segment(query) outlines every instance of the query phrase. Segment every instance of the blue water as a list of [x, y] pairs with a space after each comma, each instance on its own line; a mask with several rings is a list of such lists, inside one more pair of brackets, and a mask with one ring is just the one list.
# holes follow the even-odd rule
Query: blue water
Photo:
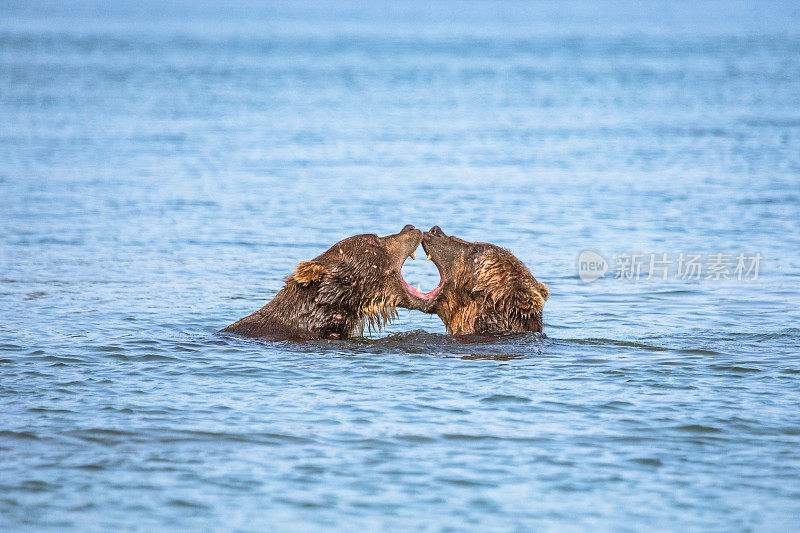
[[[199, 5], [151, 2], [2, 3], [0, 14], [0, 529], [471, 530], [625, 530], [788, 531], [800, 524], [800, 7], [794, 2], [548, 3], [440, 2]], [[464, 340], [449, 338], [437, 317], [404, 311], [386, 331], [350, 341], [269, 343], [214, 335], [217, 330], [260, 307], [274, 295], [295, 264], [358, 232], [394, 233], [408, 223], [505, 246], [519, 256], [553, 292], [544, 312], [546, 338], [530, 335]], [[617, 279], [614, 260], [621, 254], [762, 254], [758, 279]], [[606, 276], [589, 284], [578, 278], [577, 256], [590, 248], [612, 263]], [[433, 264], [418, 260], [404, 266], [405, 279], [430, 291], [439, 280]]]

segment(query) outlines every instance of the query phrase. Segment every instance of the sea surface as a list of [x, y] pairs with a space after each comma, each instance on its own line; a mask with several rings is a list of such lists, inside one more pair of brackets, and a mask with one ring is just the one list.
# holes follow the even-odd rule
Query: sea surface
[[[3, 2], [0, 6], [0, 530], [473, 531], [799, 531], [800, 518], [800, 6], [795, 2], [427, 2], [195, 3], [197, 2]], [[516, 253], [553, 292], [544, 309], [545, 335], [515, 334], [485, 338], [450, 338], [437, 317], [406, 310], [384, 331], [341, 342], [272, 342], [221, 336], [216, 331], [267, 303], [294, 267], [354, 233], [397, 233], [406, 223], [500, 245]], [[435, 267], [419, 255], [402, 269], [407, 281], [430, 291], [439, 281]], [[607, 272], [589, 283], [579, 275], [578, 256], [587, 250]], [[702, 271], [684, 268], [692, 255]]]

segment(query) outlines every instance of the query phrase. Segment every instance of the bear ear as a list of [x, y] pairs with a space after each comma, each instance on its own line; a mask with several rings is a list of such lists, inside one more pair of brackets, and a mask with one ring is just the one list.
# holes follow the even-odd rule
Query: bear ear
[[307, 285], [313, 282], [319, 281], [325, 273], [328, 268], [324, 265], [314, 261], [306, 261], [298, 264], [294, 273], [286, 280], [288, 281], [293, 280], [301, 285]]
[[480, 272], [476, 289], [489, 295], [497, 302], [504, 300], [511, 302], [515, 308], [530, 310], [540, 309], [549, 295], [549, 289], [542, 283], [535, 280], [528, 270], [518, 261], [512, 262], [506, 257], [492, 253], [486, 253], [482, 259]]
[[548, 299], [550, 295], [550, 291], [548, 287], [543, 283], [537, 281], [537, 288], [539, 293], [542, 297], [544, 301]]
[[517, 292], [513, 294], [511, 299], [515, 308], [522, 310], [529, 311], [541, 310], [547, 297], [538, 290], [540, 288], [525, 284], [519, 287]]

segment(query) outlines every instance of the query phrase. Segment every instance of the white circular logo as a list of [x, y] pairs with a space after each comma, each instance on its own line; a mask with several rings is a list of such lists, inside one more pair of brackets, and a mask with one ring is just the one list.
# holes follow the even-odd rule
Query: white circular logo
[[608, 270], [608, 263], [604, 257], [595, 251], [589, 250], [584, 250], [579, 254], [577, 262], [578, 272], [581, 281], [588, 283], [603, 277]]

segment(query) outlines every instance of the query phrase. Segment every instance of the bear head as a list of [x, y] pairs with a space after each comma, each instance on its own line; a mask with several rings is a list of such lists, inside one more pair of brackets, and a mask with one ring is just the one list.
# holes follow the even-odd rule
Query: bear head
[[426, 312], [436, 314], [442, 319], [449, 333], [456, 334], [485, 334], [508, 331], [542, 331], [542, 309], [550, 290], [542, 283], [537, 281], [525, 265], [510, 252], [492, 244], [479, 242], [468, 242], [453, 236], [446, 235], [437, 225], [429, 231], [424, 233], [421, 245], [439, 271], [441, 281], [434, 290], [426, 294], [411, 292], [415, 297], [423, 299], [428, 303], [420, 309]]
[[286, 278], [286, 297], [280, 300], [294, 306], [279, 311], [285, 316], [295, 316], [294, 324], [301, 329], [309, 329], [325, 338], [345, 338], [356, 332], [362, 332], [364, 328], [379, 329], [397, 314], [396, 308], [420, 309], [428, 303], [419, 297], [402, 277], [401, 272], [404, 261], [413, 256], [422, 239], [422, 232], [411, 225], [406, 225], [399, 233], [382, 237], [372, 234], [357, 235], [342, 240], [314, 259], [298, 264], [293, 274]]

